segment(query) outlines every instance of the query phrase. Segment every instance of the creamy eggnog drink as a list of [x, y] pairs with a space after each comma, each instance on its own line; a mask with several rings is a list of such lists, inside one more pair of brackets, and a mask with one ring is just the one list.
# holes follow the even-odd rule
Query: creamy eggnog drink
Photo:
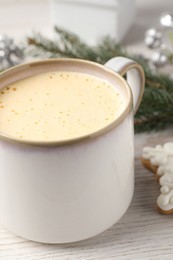
[[108, 82], [91, 75], [75, 72], [58, 71], [56, 72], [49, 72], [29, 77], [8, 85], [0, 90], [0, 132], [3, 134], [13, 138], [19, 138], [23, 140], [44, 141], [59, 141], [84, 136], [99, 130], [108, 125], [116, 119], [122, 111], [124, 109], [125, 103], [121, 94], [115, 87]]

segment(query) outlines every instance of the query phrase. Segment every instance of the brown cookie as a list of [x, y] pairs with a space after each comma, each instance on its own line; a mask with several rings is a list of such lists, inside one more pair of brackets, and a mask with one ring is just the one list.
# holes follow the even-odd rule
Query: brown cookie
[[156, 178], [159, 183], [161, 187], [160, 190], [160, 194], [157, 200], [157, 207], [160, 213], [165, 214], [169, 214], [173, 213], [173, 143], [167, 143], [162, 146], [160, 144], [153, 148], [151, 147], [145, 147], [143, 150], [143, 156], [141, 159], [142, 163], [147, 169], [151, 171], [155, 174]]
[[146, 168], [150, 171], [153, 172], [157, 180], [158, 182], [159, 180], [159, 176], [157, 174], [158, 166], [153, 165], [149, 159], [147, 159], [141, 158], [141, 161], [142, 163], [145, 167]]

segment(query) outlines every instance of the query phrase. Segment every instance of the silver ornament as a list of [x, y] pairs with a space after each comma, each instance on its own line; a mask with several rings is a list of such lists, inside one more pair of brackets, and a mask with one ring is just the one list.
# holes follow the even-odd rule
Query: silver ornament
[[165, 13], [161, 15], [160, 22], [161, 26], [166, 29], [172, 29], [173, 27], [173, 14], [169, 13]]
[[0, 34], [0, 70], [2, 70], [18, 64], [22, 61], [24, 57], [23, 51], [24, 50], [16, 45], [15, 46], [14, 40], [3, 34]]
[[150, 28], [152, 29], [147, 30], [145, 34], [145, 45], [146, 43], [147, 47], [152, 48], [152, 49], [157, 48], [161, 45], [162, 41], [162, 33], [158, 31], [154, 28]]
[[164, 43], [162, 43], [159, 48], [161, 52], [163, 52], [167, 50], [167, 45]]
[[167, 56], [163, 53], [159, 52], [155, 52], [155, 54], [154, 52], [151, 58], [151, 60], [156, 67], [160, 67], [165, 65], [167, 62], [168, 61]]
[[157, 68], [155, 64], [150, 60], [148, 60], [148, 66], [150, 70], [153, 74], [156, 74], [157, 70]]

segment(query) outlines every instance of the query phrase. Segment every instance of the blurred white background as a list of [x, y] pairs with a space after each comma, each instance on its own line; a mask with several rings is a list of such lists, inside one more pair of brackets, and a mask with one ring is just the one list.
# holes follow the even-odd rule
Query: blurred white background
[[3, 33], [8, 34], [15, 38], [24, 37], [24, 36], [29, 34], [32, 30], [44, 31], [46, 34], [51, 32], [50, 12], [49, 7], [49, 0], [0, 0], [0, 33]]
[[[50, 7], [50, 0], [0, 0], [0, 33], [5, 33], [17, 39], [21, 39], [30, 34], [33, 30], [43, 32], [47, 35], [51, 35], [52, 31], [52, 25]], [[133, 46], [140, 46], [143, 42], [144, 34], [145, 30], [153, 26], [157, 26], [159, 17], [161, 13], [166, 11], [173, 12], [173, 0], [136, 0], [137, 13], [135, 23], [129, 31], [123, 41], [126, 45]]]
[[[33, 31], [44, 33], [45, 36], [52, 37], [53, 35], [53, 25], [51, 9], [50, 7], [53, 0], [0, 0], [0, 34], [4, 33], [11, 37], [15, 39], [17, 43], [23, 42], [26, 36], [30, 36]], [[134, 24], [130, 28], [124, 38], [122, 42], [129, 52], [129, 53], [134, 54], [132, 53], [143, 55], [147, 58], [150, 58], [152, 54], [152, 50], [147, 48], [144, 43], [144, 39], [145, 31], [150, 28], [154, 27], [158, 28], [160, 15], [164, 12], [173, 12], [173, 0], [136, 0], [136, 16]], [[168, 66], [163, 67], [163, 72], [172, 72], [172, 67]], [[103, 36], [107, 34], [107, 32], [103, 31]], [[122, 2], [120, 0], [115, 0], [116, 1]], [[127, 0], [122, 0], [123, 1], [129, 1]]]

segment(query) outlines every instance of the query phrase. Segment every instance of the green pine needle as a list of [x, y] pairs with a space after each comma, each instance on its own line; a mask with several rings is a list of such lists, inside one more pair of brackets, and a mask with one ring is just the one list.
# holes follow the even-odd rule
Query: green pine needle
[[109, 37], [104, 37], [94, 48], [84, 43], [79, 37], [72, 33], [62, 29], [56, 26], [54, 30], [56, 34], [56, 40], [51, 40], [47, 38], [40, 34], [36, 34], [31, 37], [27, 37], [27, 42], [28, 46], [27, 53], [30, 56], [48, 58], [65, 57], [71, 58], [84, 59], [96, 62], [103, 64], [111, 58], [118, 56], [122, 56], [130, 58], [141, 64], [144, 70], [146, 78], [145, 89], [144, 96], [138, 111], [135, 117], [135, 131], [138, 132], [157, 130], [163, 129], [173, 124], [173, 80], [168, 77], [170, 76], [159, 74], [153, 74], [150, 70], [148, 64], [144, 58], [134, 55], [129, 55], [123, 46], [122, 46]]

